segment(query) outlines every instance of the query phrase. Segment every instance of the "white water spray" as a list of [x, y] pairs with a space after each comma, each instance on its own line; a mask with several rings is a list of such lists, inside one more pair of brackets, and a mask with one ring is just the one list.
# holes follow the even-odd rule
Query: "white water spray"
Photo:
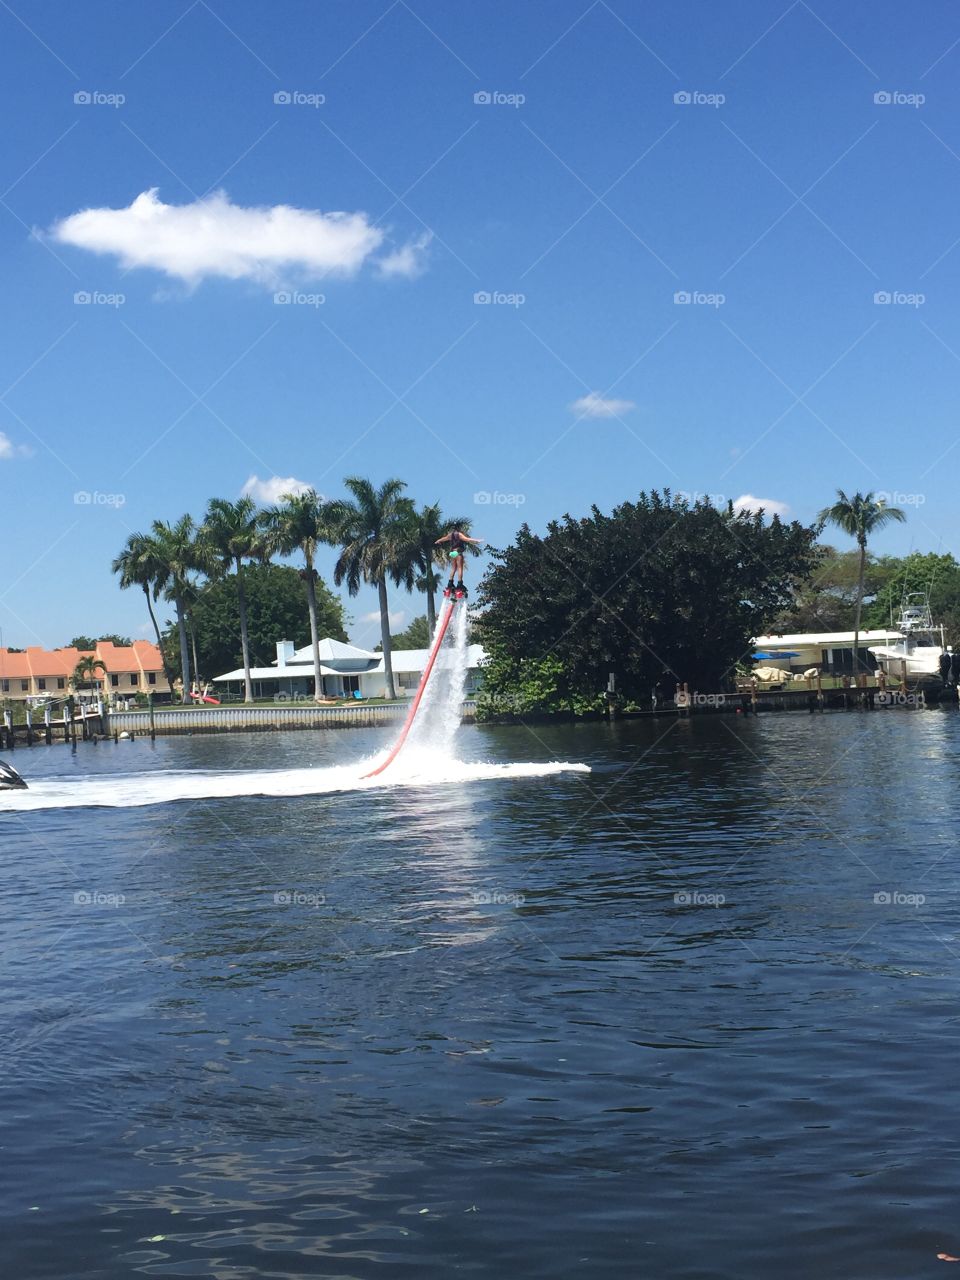
[[417, 716], [400, 756], [406, 753], [448, 758], [453, 754], [454, 740], [462, 718], [462, 706], [468, 670], [467, 617], [466, 607], [462, 605], [456, 607], [444, 642]]

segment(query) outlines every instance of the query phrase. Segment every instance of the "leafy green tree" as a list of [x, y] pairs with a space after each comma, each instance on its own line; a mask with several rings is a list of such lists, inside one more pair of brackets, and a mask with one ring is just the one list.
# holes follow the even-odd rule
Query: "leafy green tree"
[[75, 648], [82, 651], [95, 649], [97, 643], [96, 639], [85, 635], [81, 635], [73, 638], [69, 641], [65, 647], [70, 648]]
[[[251, 662], [253, 666], [270, 666], [276, 659], [277, 641], [290, 640], [299, 648], [309, 645], [311, 638], [308, 616], [304, 606], [303, 583], [297, 570], [290, 566], [271, 564], [251, 564], [243, 569]], [[206, 585], [189, 607], [200, 667], [211, 679], [242, 666], [243, 655], [236, 625], [238, 613], [237, 577], [234, 573]], [[346, 641], [342, 604], [321, 579], [316, 584], [318, 623], [321, 636]], [[166, 637], [168, 651], [176, 645], [176, 629], [172, 626]]]
[[414, 504], [402, 494], [406, 484], [398, 479], [389, 479], [377, 489], [367, 479], [349, 476], [344, 483], [353, 498], [335, 504], [337, 535], [341, 550], [333, 572], [336, 586], [346, 581], [350, 596], [358, 594], [362, 581], [376, 585], [378, 592], [387, 698], [396, 699], [391, 658], [387, 585], [388, 577], [396, 584], [411, 581], [413, 571], [410, 549]]
[[899, 508], [887, 506], [870, 492], [864, 495], [859, 492], [849, 496], [843, 490], [837, 489], [837, 502], [820, 512], [818, 520], [821, 524], [832, 523], [857, 541], [859, 553], [857, 591], [854, 628], [853, 655], [855, 673], [860, 670], [859, 640], [866, 568], [867, 543], [870, 535], [892, 521], [904, 522], [906, 518], [905, 513]]
[[[425, 615], [414, 619], [404, 631], [391, 637], [391, 646], [393, 650], [398, 651], [429, 648], [432, 636], [432, 632]], [[378, 644], [377, 651], [381, 648]]]
[[526, 696], [529, 710], [539, 701], [551, 709], [560, 704], [576, 712], [597, 707], [613, 671], [620, 697], [642, 699], [665, 674], [698, 690], [718, 691], [771, 619], [789, 603], [795, 583], [808, 573], [814, 561], [814, 530], [773, 518], [768, 525], [760, 513], [720, 511], [705, 501], [690, 503], [654, 491], [605, 515], [595, 507], [588, 518], [553, 521], [542, 538], [523, 525], [511, 547], [492, 553], [495, 562], [480, 584], [478, 634], [489, 655], [483, 685], [489, 695]]
[[886, 627], [895, 622], [903, 597], [907, 594], [921, 592], [929, 594], [931, 610], [935, 622], [944, 624], [949, 644], [960, 645], [960, 565], [951, 554], [924, 553], [914, 552], [905, 557], [882, 557], [878, 568], [884, 580], [866, 614], [866, 626], [873, 628]]
[[106, 668], [103, 662], [92, 656], [86, 656], [79, 659], [72, 674], [72, 682], [77, 691], [96, 686], [97, 682], [96, 677], [98, 671], [102, 674], [106, 675]]
[[[160, 550], [155, 537], [141, 533], [133, 533], [128, 538], [119, 556], [114, 559], [111, 568], [112, 572], [119, 575], [121, 590], [136, 586], [143, 591], [150, 619], [153, 626], [163, 665], [165, 679], [172, 693], [172, 674], [167, 664], [159, 626], [153, 607], [159, 595], [162, 570]], [[79, 648], [94, 648], [92, 644], [80, 645], [76, 637], [72, 643]]]
[[203, 564], [203, 558], [198, 549], [196, 527], [191, 516], [187, 513], [173, 524], [157, 520], [152, 523], [152, 537], [156, 544], [156, 590], [166, 592], [175, 605], [182, 685], [181, 702], [188, 703], [190, 696], [190, 668], [185, 611], [185, 596], [194, 575]]
[[262, 562], [268, 555], [268, 544], [261, 527], [259, 510], [251, 497], [244, 496], [232, 502], [226, 499], [211, 499], [199, 534], [198, 541], [206, 560], [206, 567], [213, 576], [224, 576], [234, 571], [237, 582], [237, 597], [243, 664], [245, 675], [245, 702], [253, 702], [252, 683], [250, 673], [250, 650], [243, 561], [255, 559]]
[[261, 525], [265, 529], [270, 549], [279, 554], [287, 556], [298, 550], [304, 557], [305, 568], [299, 572], [306, 588], [313, 657], [316, 697], [322, 689], [319, 644], [320, 636], [316, 585], [318, 576], [315, 566], [315, 556], [320, 545], [336, 543], [338, 508], [321, 498], [314, 489], [310, 489], [302, 493], [282, 495], [282, 504], [261, 513]]
[[[859, 553], [855, 550], [840, 552], [830, 545], [816, 544], [816, 562], [809, 576], [797, 584], [791, 603], [770, 622], [770, 634], [781, 634], [807, 632], [832, 632], [852, 630], [854, 624], [859, 568]], [[872, 598], [886, 580], [886, 574], [880, 562], [868, 552], [865, 567], [864, 599]]]

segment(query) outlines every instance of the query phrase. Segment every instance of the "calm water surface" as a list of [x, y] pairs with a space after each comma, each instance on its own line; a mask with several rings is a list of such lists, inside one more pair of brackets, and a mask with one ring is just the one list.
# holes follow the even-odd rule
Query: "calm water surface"
[[[45, 1277], [435, 1277], [902, 1278], [941, 1274], [938, 1251], [960, 1254], [958, 1049], [960, 1045], [960, 919], [957, 915], [960, 717], [947, 711], [890, 711], [541, 729], [463, 729], [458, 747], [470, 760], [586, 760], [593, 773], [304, 797], [184, 801], [130, 809], [73, 809], [0, 815], [3, 960], [0, 1242], [5, 1277]], [[384, 745], [379, 731], [178, 739], [16, 752], [24, 774], [114, 775], [119, 789], [141, 770], [319, 766], [358, 760]]]

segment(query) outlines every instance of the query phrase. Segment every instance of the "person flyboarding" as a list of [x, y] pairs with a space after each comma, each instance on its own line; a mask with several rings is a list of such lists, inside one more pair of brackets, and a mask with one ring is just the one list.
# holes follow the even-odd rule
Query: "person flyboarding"
[[463, 582], [466, 544], [483, 545], [484, 540], [469, 537], [461, 531], [460, 527], [455, 525], [448, 534], [436, 540], [435, 545], [449, 544], [450, 578], [443, 594], [447, 599], [455, 594], [457, 599], [463, 599], [467, 594], [467, 590]]

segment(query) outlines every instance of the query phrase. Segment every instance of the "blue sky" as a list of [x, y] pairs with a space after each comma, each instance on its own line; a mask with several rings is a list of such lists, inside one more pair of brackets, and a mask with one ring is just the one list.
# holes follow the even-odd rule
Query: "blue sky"
[[[291, 477], [334, 495], [345, 474], [405, 478], [414, 497], [475, 518], [475, 532], [500, 546], [524, 519], [539, 530], [551, 517], [612, 506], [646, 488], [772, 500], [806, 522], [842, 487], [895, 493], [910, 519], [878, 537], [876, 550], [956, 552], [960, 282], [960, 12], [942, 2], [923, 7], [923, 21], [889, 0], [649, 4], [618, 0], [451, 4], [437, 0], [289, 1], [279, 8], [245, 0], [23, 5], [0, 7], [0, 103], [7, 123], [0, 167], [0, 459], [7, 572], [0, 593], [3, 644], [61, 644], [77, 632], [145, 633], [141, 599], [118, 591], [108, 566], [130, 531], [203, 509], [208, 498]], [[375, 643], [372, 591], [349, 603], [355, 640]], [[410, 621], [422, 604], [395, 592], [393, 607]]]

